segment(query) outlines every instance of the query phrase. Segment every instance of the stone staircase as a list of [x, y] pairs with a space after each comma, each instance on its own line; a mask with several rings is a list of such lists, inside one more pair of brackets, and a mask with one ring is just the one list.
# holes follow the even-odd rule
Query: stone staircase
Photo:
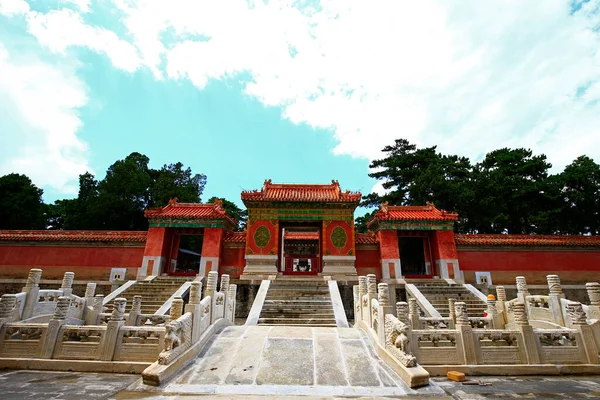
[[438, 312], [444, 317], [449, 316], [449, 308], [448, 299], [453, 298], [457, 301], [465, 302], [467, 306], [467, 312], [469, 316], [478, 317], [482, 317], [487, 307], [486, 303], [479, 298], [461, 284], [450, 284], [440, 278], [439, 280], [432, 280], [425, 282], [406, 282], [414, 284], [417, 288]]
[[[135, 284], [127, 289], [119, 297], [127, 298], [126, 312], [130, 311], [134, 295], [142, 295], [141, 314], [153, 314], [180, 288], [183, 283], [195, 279], [192, 277], [157, 277], [150, 281], [139, 281]], [[109, 305], [109, 310], [112, 308]]]
[[298, 280], [288, 281], [280, 281], [276, 280], [271, 282], [258, 321], [259, 325], [315, 326], [328, 327], [336, 327], [336, 323], [328, 285], [323, 281], [302, 281]]

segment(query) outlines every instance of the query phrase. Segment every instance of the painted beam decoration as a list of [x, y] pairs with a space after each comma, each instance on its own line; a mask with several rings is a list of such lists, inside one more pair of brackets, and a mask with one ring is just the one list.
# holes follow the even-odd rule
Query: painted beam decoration
[[177, 198], [171, 199], [166, 207], [146, 210], [144, 214], [148, 219], [150, 227], [185, 228], [223, 228], [227, 230], [231, 230], [237, 225], [237, 221], [229, 216], [224, 208], [221, 200], [217, 199], [214, 203], [205, 204], [193, 203], [179, 203]]
[[368, 228], [374, 231], [385, 229], [388, 230], [408, 230], [412, 231], [419, 230], [453, 230], [454, 226], [454, 222], [458, 219], [458, 214], [437, 209], [433, 203], [428, 203], [424, 206], [390, 206], [386, 203], [381, 204], [381, 209], [375, 214], [373, 219], [367, 224]]
[[358, 205], [362, 196], [360, 192], [342, 191], [338, 182], [333, 180], [331, 184], [274, 184], [270, 180], [266, 180], [261, 190], [246, 191], [242, 192], [242, 199], [248, 210], [248, 224], [246, 254], [277, 254], [278, 249], [279, 221], [292, 221], [296, 222], [311, 221], [322, 223], [323, 254], [336, 255], [355, 255], [354, 226], [354, 210]]

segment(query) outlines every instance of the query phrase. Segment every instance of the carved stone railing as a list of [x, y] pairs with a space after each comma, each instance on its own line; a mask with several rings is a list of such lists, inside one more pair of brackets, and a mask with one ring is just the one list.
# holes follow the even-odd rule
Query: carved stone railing
[[47, 324], [29, 324], [9, 323], [3, 325], [0, 331], [0, 357], [17, 357], [15, 358], [25, 357], [38, 358], [41, 354], [48, 327]]
[[142, 314], [138, 314], [136, 319], [135, 326], [144, 326], [148, 325], [155, 326], [163, 326], [167, 324], [170, 320], [170, 315]]
[[191, 313], [187, 313], [173, 321], [169, 322], [166, 326], [163, 351], [159, 354], [158, 363], [162, 365], [167, 365], [192, 346], [192, 329], [193, 317]]
[[123, 326], [119, 331], [113, 360], [118, 361], [145, 361], [152, 362], [157, 359], [162, 349], [164, 349], [165, 328], [156, 326], [140, 327]]

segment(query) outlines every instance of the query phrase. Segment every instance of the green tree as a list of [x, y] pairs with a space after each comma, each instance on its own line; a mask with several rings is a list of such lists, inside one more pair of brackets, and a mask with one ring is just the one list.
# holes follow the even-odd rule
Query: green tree
[[46, 207], [42, 200], [43, 190], [36, 187], [27, 176], [20, 174], [13, 173], [0, 177], [0, 229], [41, 229], [45, 228], [45, 215]]
[[472, 176], [472, 184], [473, 196], [465, 209], [461, 211], [468, 221], [466, 230], [482, 233], [545, 233], [533, 222], [540, 219], [540, 215], [547, 201], [546, 194], [548, 171], [551, 166], [546, 160], [546, 155], [533, 155], [530, 149], [512, 149], [504, 148], [488, 153], [484, 159], [475, 165]]
[[596, 235], [600, 234], [600, 166], [587, 156], [580, 156], [565, 168], [563, 172], [556, 177], [560, 190], [560, 197], [562, 201], [558, 230], [563, 233], [574, 234], [588, 234]]
[[229, 216], [233, 218], [238, 221], [238, 224], [234, 231], [243, 231], [247, 224], [247, 210], [239, 208], [236, 204], [226, 199], [222, 198], [215, 197], [211, 197], [208, 201], [208, 203], [214, 203], [218, 199], [222, 201], [223, 207], [227, 212]]
[[367, 223], [371, 221], [378, 210], [377, 209], [362, 215], [364, 216], [357, 217], [355, 220], [355, 230], [356, 230], [360, 233], [367, 233], [368, 231]]
[[165, 165], [159, 171], [153, 170], [150, 172], [153, 177], [153, 182], [151, 188], [151, 207], [157, 207], [167, 205], [170, 199], [177, 197], [180, 202], [200, 202], [202, 193], [207, 181], [206, 175], [202, 174], [192, 174], [191, 168], [184, 169], [182, 162], [176, 162], [178, 163]]

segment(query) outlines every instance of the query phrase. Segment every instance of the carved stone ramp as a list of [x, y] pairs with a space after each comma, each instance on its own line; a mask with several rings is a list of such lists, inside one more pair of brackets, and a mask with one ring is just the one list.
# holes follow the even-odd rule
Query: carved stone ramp
[[359, 329], [349, 328], [267, 326], [231, 326], [225, 328], [211, 339], [194, 362], [162, 387], [145, 386], [140, 380], [128, 388], [132, 398], [168, 398], [172, 396], [197, 395], [248, 396], [266, 396], [279, 398], [283, 396], [354, 397], [395, 397], [410, 396], [414, 398], [429, 397], [438, 398], [446, 395], [436, 384], [417, 389], [410, 389], [396, 373], [379, 358], [366, 335]]

